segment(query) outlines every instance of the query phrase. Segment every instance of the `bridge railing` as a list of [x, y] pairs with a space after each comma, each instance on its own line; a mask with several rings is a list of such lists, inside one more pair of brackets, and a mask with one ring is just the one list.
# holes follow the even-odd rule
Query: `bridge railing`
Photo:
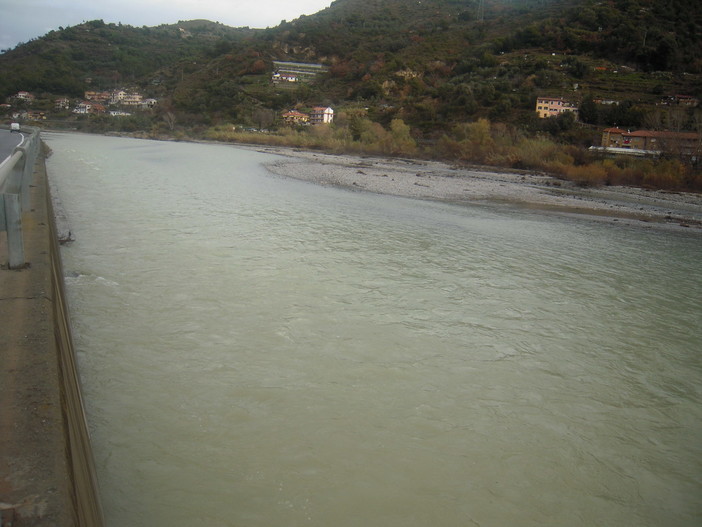
[[25, 134], [25, 139], [20, 146], [16, 147], [12, 155], [6, 160], [1, 160], [0, 171], [0, 232], [7, 231], [7, 256], [8, 268], [17, 269], [25, 266], [23, 237], [22, 233], [22, 212], [29, 204], [29, 187], [40, 148], [40, 129], [32, 127], [23, 127], [21, 133]]

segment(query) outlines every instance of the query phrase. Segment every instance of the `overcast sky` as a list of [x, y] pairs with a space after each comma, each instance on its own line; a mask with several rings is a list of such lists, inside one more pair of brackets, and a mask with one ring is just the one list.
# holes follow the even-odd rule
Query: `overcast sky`
[[13, 48], [18, 44], [44, 35], [54, 29], [76, 25], [89, 20], [101, 19], [108, 23], [121, 23], [140, 27], [174, 23], [180, 20], [206, 19], [234, 27], [248, 26], [254, 28], [275, 27], [282, 20], [292, 20], [300, 16], [313, 14], [329, 6], [332, 0], [115, 0], [0, 0], [0, 50]]

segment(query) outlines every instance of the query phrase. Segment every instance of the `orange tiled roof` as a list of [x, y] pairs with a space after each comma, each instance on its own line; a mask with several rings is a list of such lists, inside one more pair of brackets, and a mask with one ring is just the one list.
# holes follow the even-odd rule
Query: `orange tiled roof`
[[624, 135], [631, 137], [641, 137], [664, 138], [681, 138], [694, 139], [699, 137], [699, 135], [693, 132], [681, 132], [659, 131], [642, 130], [638, 130], [633, 132], [626, 132]]

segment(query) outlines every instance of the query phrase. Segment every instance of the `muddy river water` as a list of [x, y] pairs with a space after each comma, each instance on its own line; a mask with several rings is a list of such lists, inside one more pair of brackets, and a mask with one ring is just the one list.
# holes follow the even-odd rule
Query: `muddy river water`
[[53, 153], [47, 163], [77, 240], [61, 248], [72, 320], [107, 525], [113, 527], [193, 526], [534, 526], [561, 525], [697, 526], [702, 516], [702, 244], [699, 237], [486, 206], [460, 206], [329, 188], [269, 174], [261, 165], [275, 156], [222, 145], [188, 144], [66, 134], [45, 134]]

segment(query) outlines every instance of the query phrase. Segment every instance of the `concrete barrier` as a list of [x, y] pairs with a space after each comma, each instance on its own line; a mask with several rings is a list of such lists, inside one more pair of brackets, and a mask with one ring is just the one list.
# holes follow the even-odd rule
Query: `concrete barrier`
[[[80, 390], [64, 290], [63, 277], [44, 159], [41, 155], [34, 167], [32, 184], [29, 189], [29, 206], [22, 211], [22, 228], [26, 266], [15, 270], [4, 264], [0, 270], [0, 415], [0, 526], [69, 526], [102, 527], [103, 521], [92, 453]], [[7, 238], [0, 233], [0, 252], [7, 249]]]

